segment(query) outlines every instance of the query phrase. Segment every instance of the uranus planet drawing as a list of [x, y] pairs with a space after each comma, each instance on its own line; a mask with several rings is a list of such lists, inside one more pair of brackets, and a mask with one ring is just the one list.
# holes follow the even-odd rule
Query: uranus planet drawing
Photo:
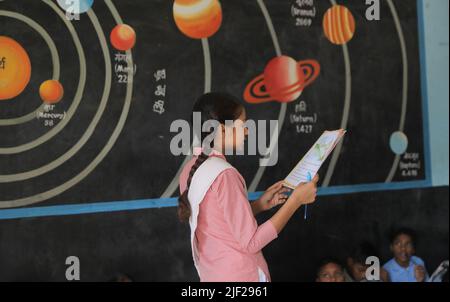
[[325, 35], [330, 42], [337, 45], [342, 45], [348, 43], [353, 37], [355, 33], [355, 20], [352, 14], [349, 9], [344, 6], [340, 5], [335, 5], [328, 9], [323, 18], [323, 28]]

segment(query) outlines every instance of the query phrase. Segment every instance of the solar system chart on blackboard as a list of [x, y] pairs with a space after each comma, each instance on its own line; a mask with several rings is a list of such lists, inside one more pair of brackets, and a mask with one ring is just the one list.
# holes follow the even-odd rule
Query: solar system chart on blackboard
[[240, 97], [246, 108], [248, 118], [255, 120], [278, 120], [280, 130], [269, 139], [278, 142], [278, 164], [268, 167], [260, 166], [260, 156], [238, 156], [230, 159], [246, 179], [249, 192], [261, 191], [286, 176], [298, 160], [326, 129], [347, 129], [346, 137], [336, 148], [320, 171], [321, 187], [345, 187], [369, 184], [391, 184], [426, 180], [423, 100], [421, 86], [417, 3], [412, 0], [381, 0], [379, 20], [367, 20], [367, 1], [305, 0], [80, 0], [0, 0], [0, 209], [33, 206], [165, 198], [178, 196], [178, 175], [190, 156], [173, 156], [170, 151], [170, 143], [175, 134], [170, 132], [170, 124], [177, 119], [189, 120], [194, 101], [205, 92], [225, 91]]

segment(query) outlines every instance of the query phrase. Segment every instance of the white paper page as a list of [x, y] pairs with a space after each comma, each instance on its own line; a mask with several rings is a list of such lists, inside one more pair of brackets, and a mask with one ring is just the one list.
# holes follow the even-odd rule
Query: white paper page
[[314, 144], [314, 145], [285, 179], [285, 185], [293, 189], [301, 183], [308, 182], [309, 180], [308, 174], [312, 178], [316, 175], [321, 166], [332, 152], [335, 147], [339, 141], [346, 132], [343, 130], [338, 130], [334, 131], [325, 131], [321, 136]]

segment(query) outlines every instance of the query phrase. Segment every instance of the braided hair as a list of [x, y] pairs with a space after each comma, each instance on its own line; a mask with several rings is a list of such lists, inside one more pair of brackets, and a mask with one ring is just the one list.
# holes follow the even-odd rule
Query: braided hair
[[[244, 108], [237, 98], [229, 94], [223, 93], [209, 93], [200, 97], [196, 102], [193, 108], [193, 112], [197, 112], [201, 113], [201, 122], [202, 126], [207, 120], [214, 120], [225, 125], [225, 121], [229, 120], [233, 121], [237, 120], [242, 113]], [[189, 190], [193, 176], [199, 167], [208, 159], [208, 155], [202, 152], [197, 158], [194, 164], [191, 168], [187, 182], [187, 186], [185, 190], [178, 199], [179, 202], [178, 207], [178, 216], [181, 222], [188, 222], [191, 215], [191, 209], [188, 197]], [[201, 132], [201, 142], [212, 133], [205, 132]], [[194, 123], [191, 120], [191, 125]]]

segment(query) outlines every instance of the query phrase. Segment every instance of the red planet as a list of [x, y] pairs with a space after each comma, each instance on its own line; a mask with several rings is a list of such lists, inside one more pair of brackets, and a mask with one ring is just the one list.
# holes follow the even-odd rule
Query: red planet
[[110, 35], [110, 39], [111, 43], [116, 49], [121, 51], [125, 51], [129, 50], [134, 47], [136, 40], [136, 35], [134, 30], [131, 26], [124, 24], [118, 24], [112, 31]]

